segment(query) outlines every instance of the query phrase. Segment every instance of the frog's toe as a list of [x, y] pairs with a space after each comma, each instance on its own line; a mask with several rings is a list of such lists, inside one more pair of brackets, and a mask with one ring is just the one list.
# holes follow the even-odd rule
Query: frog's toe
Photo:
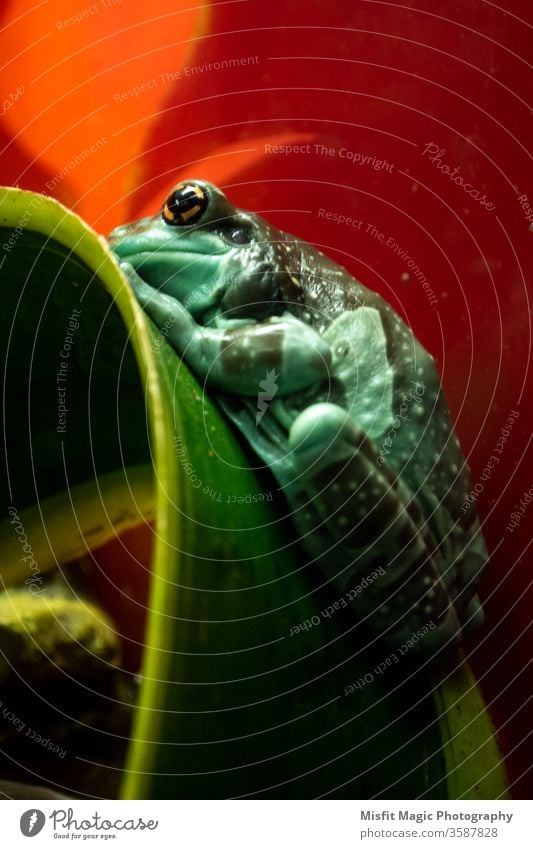
[[421, 653], [425, 655], [430, 655], [439, 651], [445, 652], [450, 649], [458, 646], [462, 641], [462, 627], [454, 607], [450, 604], [446, 611], [437, 620], [436, 627], [432, 630], [426, 629], [422, 634], [419, 645]]

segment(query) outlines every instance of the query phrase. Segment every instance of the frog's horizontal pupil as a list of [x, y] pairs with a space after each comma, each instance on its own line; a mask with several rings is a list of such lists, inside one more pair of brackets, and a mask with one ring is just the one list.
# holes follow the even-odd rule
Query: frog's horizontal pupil
[[183, 226], [195, 223], [199, 220], [207, 207], [208, 203], [208, 198], [206, 192], [199, 186], [192, 184], [184, 184], [177, 187], [167, 199], [163, 207], [162, 216], [166, 223], [176, 226]]

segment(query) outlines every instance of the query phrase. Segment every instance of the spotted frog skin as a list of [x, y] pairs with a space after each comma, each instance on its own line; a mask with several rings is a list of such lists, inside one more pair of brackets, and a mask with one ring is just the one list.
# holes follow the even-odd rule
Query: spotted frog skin
[[[161, 213], [114, 229], [108, 239], [142, 307], [199, 379], [212, 389], [223, 409], [278, 480], [290, 507], [293, 522], [306, 551], [322, 570], [336, 598], [343, 594], [371, 631], [396, 647], [423, 632], [415, 650], [430, 654], [460, 642], [463, 633], [484, 621], [475, 587], [487, 557], [477, 515], [460, 509], [471, 487], [469, 471], [461, 451], [433, 361], [403, 321], [384, 300], [311, 245], [273, 227], [258, 215], [235, 208], [218, 188], [203, 180], [180, 182], [165, 201]], [[362, 593], [350, 591], [370, 574], [377, 575]]]

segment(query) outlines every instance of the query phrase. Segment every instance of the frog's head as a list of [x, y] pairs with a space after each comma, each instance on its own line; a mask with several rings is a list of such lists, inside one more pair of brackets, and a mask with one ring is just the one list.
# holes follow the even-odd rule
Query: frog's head
[[258, 215], [235, 208], [218, 188], [206, 181], [190, 180], [178, 184], [166, 199], [160, 213], [116, 228], [107, 237], [113, 251], [121, 260], [129, 262], [145, 282], [182, 301], [196, 318], [206, 317], [216, 308], [227, 316], [260, 318], [283, 312], [285, 302], [300, 303], [300, 288], [295, 269], [299, 269], [300, 242], [270, 225]]

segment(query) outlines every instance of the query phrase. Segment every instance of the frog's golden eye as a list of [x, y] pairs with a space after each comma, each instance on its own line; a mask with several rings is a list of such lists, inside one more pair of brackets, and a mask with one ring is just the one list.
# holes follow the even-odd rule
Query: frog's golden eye
[[165, 202], [162, 209], [162, 216], [164, 221], [168, 224], [174, 226], [184, 226], [197, 223], [207, 208], [208, 202], [208, 197], [206, 189], [192, 182], [183, 182], [178, 185], [168, 197]]

